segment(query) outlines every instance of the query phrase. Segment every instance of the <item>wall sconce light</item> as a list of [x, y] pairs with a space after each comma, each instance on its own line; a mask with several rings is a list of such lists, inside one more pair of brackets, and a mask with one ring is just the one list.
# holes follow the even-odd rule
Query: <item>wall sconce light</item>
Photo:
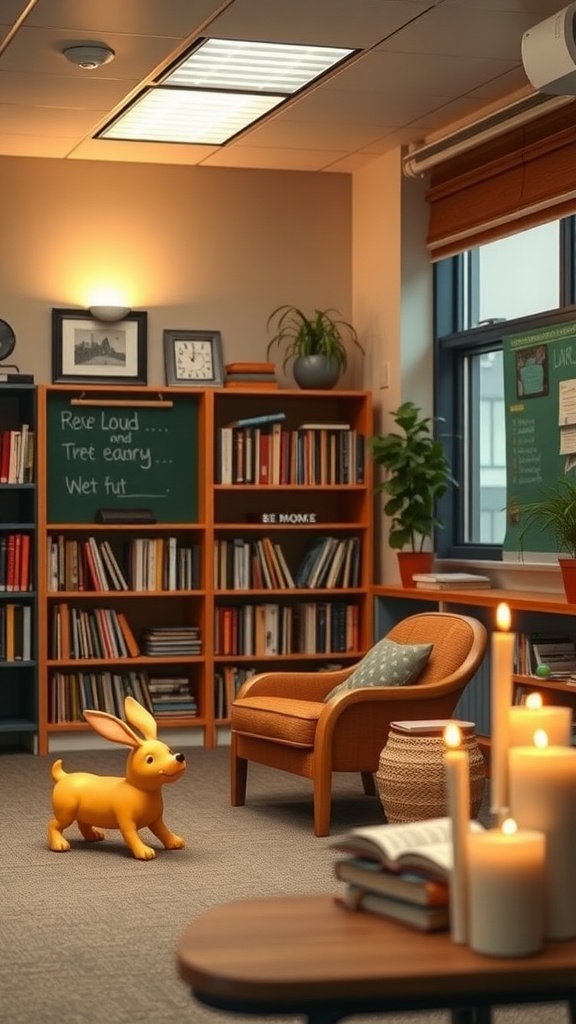
[[125, 318], [131, 311], [129, 307], [109, 305], [95, 305], [89, 307], [89, 311], [96, 320], [107, 322], [117, 322]]

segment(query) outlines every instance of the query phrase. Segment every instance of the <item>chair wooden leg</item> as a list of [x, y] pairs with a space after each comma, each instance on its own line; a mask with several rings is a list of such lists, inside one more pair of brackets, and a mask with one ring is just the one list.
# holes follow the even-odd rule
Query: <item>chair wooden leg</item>
[[230, 754], [230, 770], [231, 806], [244, 806], [246, 798], [247, 772], [247, 760], [238, 756], [236, 752], [236, 745], [234, 739], [234, 735], [232, 735]]
[[377, 794], [375, 781], [373, 773], [367, 772], [362, 772], [361, 775], [363, 785], [364, 793], [369, 796], [376, 796]]
[[332, 776], [331, 767], [326, 770], [316, 772], [313, 777], [314, 828], [314, 832], [315, 836], [320, 837], [328, 836], [330, 829], [331, 805], [331, 788]]

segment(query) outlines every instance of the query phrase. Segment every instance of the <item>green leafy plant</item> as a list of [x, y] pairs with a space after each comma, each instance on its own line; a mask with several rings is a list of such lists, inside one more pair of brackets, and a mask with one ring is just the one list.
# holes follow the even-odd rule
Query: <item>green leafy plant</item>
[[527, 532], [534, 528], [539, 528], [553, 533], [559, 553], [564, 551], [570, 558], [576, 558], [576, 478], [562, 475], [554, 485], [547, 485], [542, 488], [538, 500], [519, 506], [517, 504], [509, 506], [509, 511], [514, 517], [519, 516], [521, 525], [519, 540], [520, 551], [524, 551]]
[[368, 441], [375, 464], [385, 469], [385, 480], [376, 487], [376, 493], [383, 492], [386, 496], [383, 511], [390, 519], [389, 542], [391, 548], [398, 550], [406, 548], [415, 551], [423, 550], [426, 538], [431, 537], [435, 529], [444, 526], [444, 521], [436, 515], [436, 503], [447, 491], [450, 485], [457, 485], [441, 442], [432, 435], [433, 418], [422, 416], [420, 408], [408, 400], [391, 414], [400, 431], [371, 437]]
[[267, 353], [269, 358], [273, 349], [284, 350], [283, 366], [284, 370], [291, 361], [301, 357], [322, 355], [339, 366], [342, 371], [346, 370], [348, 362], [347, 344], [353, 345], [363, 353], [355, 328], [348, 322], [341, 318], [337, 309], [315, 310], [313, 316], [309, 317], [298, 308], [292, 305], [283, 305], [276, 308], [270, 315], [267, 322], [268, 333], [274, 332], [267, 345]]

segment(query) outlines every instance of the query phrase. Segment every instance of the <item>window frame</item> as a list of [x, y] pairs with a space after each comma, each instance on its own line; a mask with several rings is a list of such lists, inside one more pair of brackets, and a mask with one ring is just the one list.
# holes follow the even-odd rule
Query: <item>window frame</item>
[[559, 306], [555, 309], [508, 320], [489, 322], [466, 328], [478, 310], [478, 266], [477, 249], [448, 258], [433, 264], [433, 286], [434, 306], [433, 317], [435, 345], [433, 398], [437, 437], [443, 442], [456, 479], [461, 485], [453, 488], [438, 502], [437, 513], [446, 526], [435, 533], [435, 550], [439, 558], [502, 561], [502, 545], [464, 541], [466, 520], [471, 513], [467, 505], [471, 487], [463, 485], [468, 479], [479, 480], [479, 465], [470, 465], [470, 453], [465, 450], [465, 421], [468, 403], [479, 420], [479, 400], [474, 401], [475, 380], [466, 378], [464, 369], [467, 357], [481, 355], [486, 352], [503, 350], [503, 341], [508, 335], [523, 332], [576, 319], [576, 215], [560, 220], [559, 242], [560, 259]]

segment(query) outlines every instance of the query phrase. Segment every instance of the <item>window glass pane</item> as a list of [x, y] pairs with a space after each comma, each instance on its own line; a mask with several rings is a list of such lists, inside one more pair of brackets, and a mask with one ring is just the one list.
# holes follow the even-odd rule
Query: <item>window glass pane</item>
[[470, 543], [499, 544], [503, 542], [505, 529], [506, 477], [505, 452], [503, 365], [502, 351], [493, 351], [468, 355], [465, 361], [467, 377], [476, 383], [467, 389], [469, 394], [477, 397], [479, 410], [470, 410], [470, 415], [465, 416], [465, 449], [467, 453], [466, 463], [470, 468], [470, 479], [466, 481], [470, 514], [466, 518], [465, 542]]
[[560, 268], [559, 221], [554, 221], [479, 247], [479, 322], [494, 318], [510, 319], [558, 308], [560, 300]]

